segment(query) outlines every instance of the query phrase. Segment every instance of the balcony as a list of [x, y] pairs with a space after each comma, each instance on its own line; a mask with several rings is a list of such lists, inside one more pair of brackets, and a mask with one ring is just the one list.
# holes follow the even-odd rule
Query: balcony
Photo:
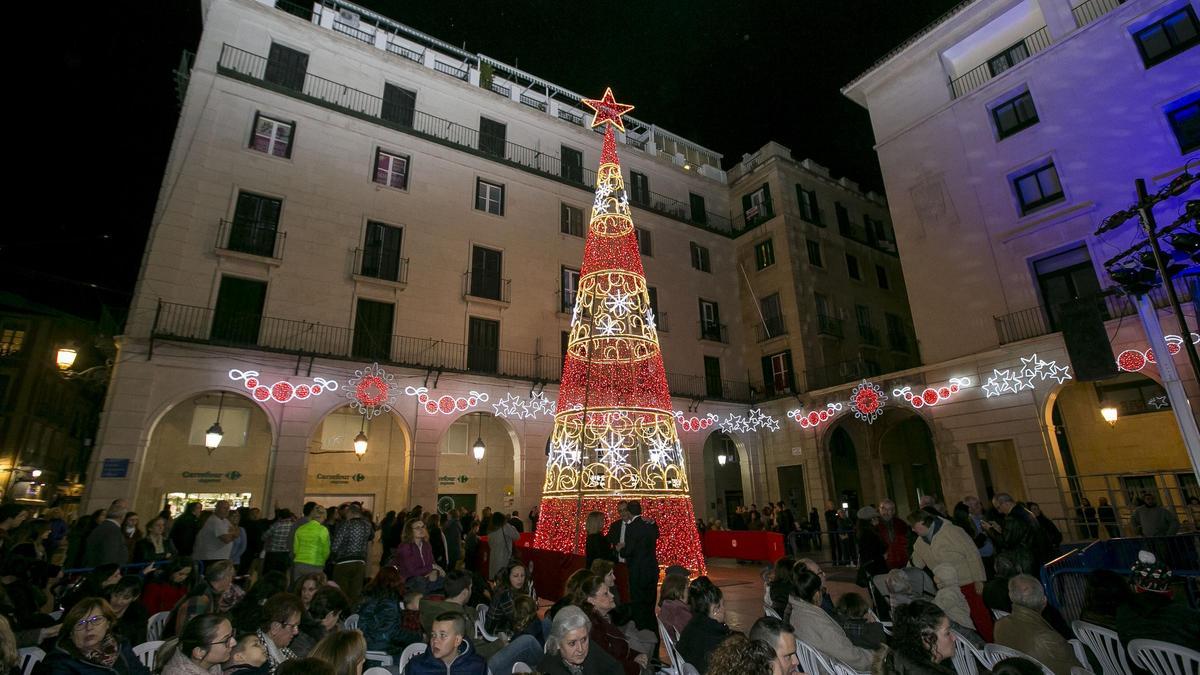
[[355, 26], [336, 20], [333, 21], [333, 30], [368, 44], [374, 44], [375, 40], [374, 33], [362, 30]]
[[[353, 359], [355, 330], [343, 327], [250, 314], [218, 314], [211, 308], [168, 303], [159, 300], [151, 333], [151, 353], [155, 339], [239, 347], [279, 353], [346, 359]], [[388, 365], [456, 372], [471, 372], [471, 353], [480, 358], [481, 347], [427, 338], [392, 335], [383, 338], [380, 362]], [[559, 382], [563, 356], [492, 349], [474, 365], [486, 360], [488, 368], [485, 372], [500, 376], [532, 381]], [[752, 394], [748, 381], [721, 380], [721, 396], [711, 396], [708, 385], [716, 382], [701, 375], [665, 373], [673, 396], [692, 398], [712, 398], [740, 402], [751, 402]]]
[[861, 226], [848, 222], [839, 223], [838, 231], [841, 236], [893, 256], [898, 256], [898, 250], [895, 243], [889, 240], [879, 238], [873, 233]]
[[1108, 13], [1125, 2], [1125, 0], [1089, 0], [1077, 6], [1072, 9], [1072, 14], [1078, 28], [1082, 28]]
[[359, 248], [354, 249], [353, 275], [356, 279], [372, 281], [381, 281], [401, 286], [405, 285], [407, 281], [409, 262], [408, 258], [390, 258], [383, 254], [382, 250], [377, 248], [366, 250]]
[[547, 112], [547, 106], [546, 102], [526, 94], [520, 94], [520, 103], [538, 110], [542, 112]]
[[[267, 80], [268, 63], [265, 57], [225, 44], [217, 68], [219, 74], [256, 85], [291, 97], [395, 130], [468, 152], [588, 191], [595, 190], [595, 170], [573, 168], [564, 174], [559, 157], [501, 139], [481, 138], [478, 130], [414, 109], [405, 109], [405, 115], [398, 116], [390, 109], [386, 115], [384, 102], [381, 97], [308, 73], [298, 74], [299, 85], [293, 86]], [[731, 233], [731, 218], [709, 211], [701, 218], [691, 218], [689, 205], [676, 199], [650, 192], [646, 199], [634, 204], [639, 207], [725, 236]], [[460, 79], [464, 78], [466, 72], [436, 60], [435, 69]], [[573, 124], [583, 124], [582, 117], [560, 110], [559, 117]], [[636, 143], [627, 138], [627, 144], [638, 148]]]
[[753, 229], [765, 223], [775, 216], [772, 200], [768, 199], [742, 212], [735, 225], [741, 225], [737, 229], [742, 232]]
[[[1056, 306], [1052, 312], [1040, 305], [994, 317], [999, 343], [1002, 345], [1051, 334], [1061, 330], [1055, 319], [1060, 311]], [[1095, 301], [1101, 304], [1101, 316], [1105, 320], [1137, 315], [1136, 299], [1119, 293], [1116, 289], [1110, 289], [1095, 296]], [[1149, 295], [1155, 308], [1162, 309], [1170, 306], [1169, 297], [1164, 287], [1158, 286]], [[1192, 298], [1189, 287], [1184, 280], [1178, 278], [1173, 281], [1180, 303], [1190, 302]]]
[[661, 333], [670, 332], [669, 323], [669, 313], [665, 312], [655, 312], [655, 320], [656, 332]]
[[764, 342], [771, 339], [782, 336], [787, 334], [787, 326], [783, 315], [778, 315], [766, 316], [763, 321], [755, 324], [756, 334], [756, 338], [758, 342]]
[[469, 77], [469, 70], [434, 59], [434, 70], [441, 73], [448, 75], [462, 81], [468, 81]]
[[231, 221], [220, 220], [216, 248], [219, 253], [232, 252], [277, 261], [281, 261], [286, 233], [279, 232], [275, 223], [245, 221], [239, 220]]
[[712, 323], [701, 321], [699, 325], [700, 329], [699, 339], [715, 342], [724, 343], [728, 343], [727, 326], [724, 324]]
[[503, 279], [496, 275], [476, 270], [464, 272], [463, 279], [463, 298], [485, 299], [507, 304], [511, 302], [510, 294], [511, 290], [511, 279]]
[[818, 333], [824, 335], [840, 338], [844, 336], [841, 319], [836, 318], [825, 314], [817, 313], [818, 325]]
[[1044, 26], [1038, 30], [1023, 38], [1013, 45], [987, 59], [984, 63], [950, 81], [952, 97], [956, 99], [970, 93], [1019, 63], [1050, 46], [1051, 41], [1047, 28]]
[[879, 346], [880, 342], [880, 338], [879, 334], [872, 326], [861, 324], [857, 326], [860, 340], [864, 345], [873, 346]]
[[423, 55], [404, 46], [404, 45], [389, 41], [386, 47], [387, 52], [400, 56], [414, 62], [419, 63], [423, 63]]
[[506, 98], [511, 98], [512, 94], [512, 88], [493, 80], [488, 86], [491, 91]]
[[807, 391], [822, 389], [877, 376], [881, 374], [881, 368], [877, 362], [862, 359], [842, 361], [842, 362], [828, 366], [810, 369], [805, 372]]

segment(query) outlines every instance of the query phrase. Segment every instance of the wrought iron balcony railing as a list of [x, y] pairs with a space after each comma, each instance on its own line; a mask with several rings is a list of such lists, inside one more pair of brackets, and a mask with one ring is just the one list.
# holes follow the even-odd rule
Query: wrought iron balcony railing
[[1044, 26], [1001, 52], [992, 56], [983, 63], [951, 81], [952, 98], [959, 98], [982, 86], [1005, 71], [1050, 46], [1051, 40], [1047, 28]]

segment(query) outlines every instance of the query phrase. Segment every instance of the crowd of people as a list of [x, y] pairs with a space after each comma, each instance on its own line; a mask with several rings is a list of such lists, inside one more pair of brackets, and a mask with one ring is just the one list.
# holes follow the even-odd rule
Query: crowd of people
[[[328, 673], [360, 675], [370, 658], [398, 663], [400, 655], [420, 644], [403, 673], [463, 675], [510, 673], [519, 661], [543, 673], [650, 675], [661, 664], [660, 623], [682, 659], [700, 672], [788, 675], [798, 672], [797, 640], [860, 671], [897, 675], [948, 674], [956, 639], [1003, 644], [1027, 654], [1061, 675], [1076, 665], [1065, 620], [1049, 605], [1036, 573], [1062, 538], [1036, 506], [1001, 493], [988, 504], [969, 496], [948, 512], [930, 499], [902, 520], [889, 500], [859, 509], [834, 562], [854, 559], [863, 593], [846, 592], [834, 601], [819, 563], [798, 555], [798, 538], [765, 579], [765, 596], [772, 615], [759, 618], [745, 634], [728, 627], [723, 592], [710, 578], [669, 566], [661, 577], [655, 551], [660, 532], [636, 501], [620, 502], [616, 521], [596, 511], [586, 516], [586, 566], [567, 578], [561, 599], [542, 612], [517, 541], [526, 524], [516, 513], [428, 512], [418, 506], [378, 520], [354, 501], [330, 509], [310, 501], [297, 514], [283, 507], [264, 520], [258, 509], [190, 503], [175, 517], [166, 509], [144, 525], [123, 499], [69, 525], [54, 508], [34, 519], [23, 506], [0, 505], [0, 654], [11, 668], [21, 647], [40, 646], [46, 654], [34, 671], [48, 675], [76, 673], [148, 674], [132, 647], [158, 638], [157, 671], [167, 675]], [[1143, 552], [1128, 582], [1112, 572], [1098, 570], [1089, 577], [1082, 619], [1116, 629], [1124, 642], [1145, 636], [1197, 648], [1199, 616], [1172, 594], [1171, 573], [1149, 552]], [[787, 525], [791, 513], [780, 503], [765, 516], [775, 526]], [[621, 563], [628, 569], [628, 597], [623, 597], [614, 570]], [[370, 577], [372, 542], [380, 542], [379, 571]], [[991, 609], [1009, 613], [995, 623]], [[483, 536], [490, 554], [481, 561]], [[537, 510], [527, 519], [536, 528]]]

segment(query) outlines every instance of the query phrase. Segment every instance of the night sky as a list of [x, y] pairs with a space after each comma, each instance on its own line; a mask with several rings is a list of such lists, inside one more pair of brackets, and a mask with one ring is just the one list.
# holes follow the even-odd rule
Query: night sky
[[[958, 0], [810, 0], [734, 2], [719, 0], [589, 3], [554, 0], [404, 2], [377, 0], [359, 3], [446, 41], [500, 60], [587, 96], [599, 96], [611, 84], [619, 101], [637, 105], [634, 115], [725, 155], [725, 169], [769, 140], [781, 142], [801, 158], [809, 157], [871, 190], [882, 188], [867, 112], [839, 94], [839, 89], [891, 49], [949, 9]], [[127, 6], [81, 2], [14, 67], [15, 84], [28, 104], [19, 112], [24, 124], [10, 128], [20, 162], [10, 186], [32, 208], [25, 217], [13, 211], [0, 239], [1, 288], [85, 317], [98, 317], [101, 304], [125, 307], [134, 285], [179, 112], [173, 74], [183, 50], [195, 50], [202, 29], [198, 0], [157, 0]]]

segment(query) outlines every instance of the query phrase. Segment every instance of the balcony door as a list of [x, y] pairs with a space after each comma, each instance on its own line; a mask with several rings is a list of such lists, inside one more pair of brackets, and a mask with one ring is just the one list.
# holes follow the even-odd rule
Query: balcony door
[[281, 200], [246, 192], [239, 192], [228, 243], [229, 250], [265, 257], [275, 257], [275, 247], [282, 204]]
[[501, 284], [502, 252], [483, 247], [475, 246], [472, 252], [472, 262], [470, 278], [470, 295], [476, 297], [501, 300]]
[[264, 76], [265, 81], [295, 91], [303, 91], [309, 57], [306, 53], [272, 42], [270, 49]]
[[398, 124], [404, 127], [412, 127], [414, 119], [416, 92], [389, 83], [385, 83], [381, 114], [382, 119]]
[[[1082, 246], [1038, 260], [1033, 264], [1051, 332], [1059, 329], [1061, 325], [1062, 304], [1079, 299], [1099, 296], [1101, 288], [1086, 246]], [[1103, 300], [1097, 300], [1102, 318], [1107, 320], [1109, 316]]]
[[395, 304], [358, 299], [352, 353], [355, 358], [379, 361], [390, 361], [390, 346], [394, 320]]
[[254, 346], [258, 340], [267, 286], [265, 282], [229, 276], [224, 276], [221, 281], [214, 313], [211, 334], [212, 341]]
[[496, 373], [498, 369], [499, 331], [499, 322], [470, 316], [469, 325], [467, 363], [467, 369], [471, 371], [490, 373]]

